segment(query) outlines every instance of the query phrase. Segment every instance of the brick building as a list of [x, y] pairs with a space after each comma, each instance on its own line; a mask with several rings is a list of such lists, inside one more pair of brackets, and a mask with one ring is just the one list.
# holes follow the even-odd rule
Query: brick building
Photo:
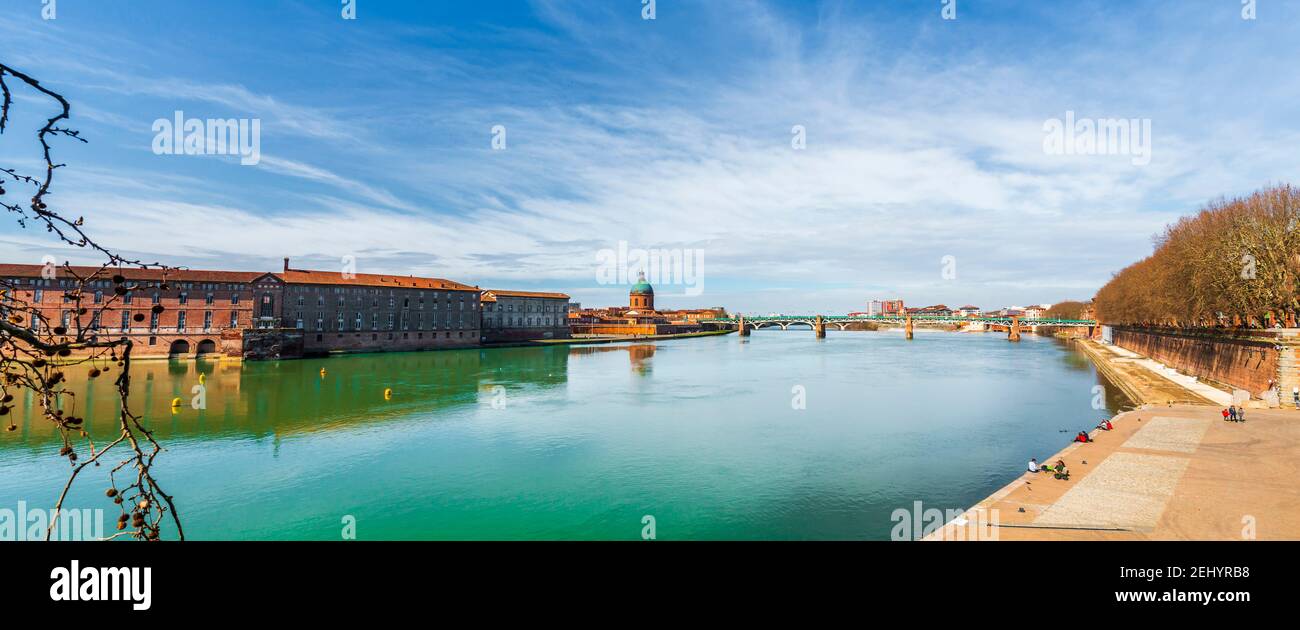
[[[161, 270], [124, 269], [102, 271], [97, 267], [52, 268], [53, 277], [43, 277], [44, 266], [0, 264], [0, 278], [5, 286], [4, 305], [19, 311], [29, 308], [38, 308], [41, 318], [24, 316], [21, 324], [33, 329], [64, 327], [74, 334], [77, 329], [90, 330], [88, 337], [130, 338], [134, 343], [133, 355], [139, 357], [177, 355], [220, 355], [239, 356], [242, 351], [242, 330], [253, 324], [256, 287], [275, 282], [274, 275], [263, 272], [173, 270], [164, 275]], [[113, 275], [122, 275], [129, 290], [125, 295], [116, 295]], [[78, 317], [76, 291], [82, 292], [80, 306], [88, 312]], [[161, 312], [154, 312], [155, 305], [163, 307]]]
[[490, 343], [542, 339], [561, 339], [570, 337], [568, 321], [569, 296], [561, 293], [496, 290], [488, 290], [482, 293], [482, 330], [483, 340]]
[[[480, 340], [479, 288], [443, 279], [291, 269], [287, 258], [280, 273], [190, 270], [125, 269], [101, 270], [96, 267], [53, 268], [53, 278], [43, 277], [41, 265], [0, 265], [4, 305], [16, 311], [36, 307], [42, 317], [25, 317], [22, 325], [91, 329], [90, 336], [128, 337], [134, 341], [133, 357], [249, 356], [252, 348], [257, 358], [346, 351], [394, 351], [476, 346]], [[74, 292], [80, 290], [86, 313], [78, 318]], [[123, 276], [126, 295], [116, 295], [114, 275]]]
[[313, 354], [344, 351], [399, 351], [476, 346], [480, 340], [480, 288], [443, 279], [373, 274], [344, 274], [339, 272], [292, 269], [286, 257], [283, 271], [274, 275], [283, 281], [279, 328], [302, 331], [304, 353]]

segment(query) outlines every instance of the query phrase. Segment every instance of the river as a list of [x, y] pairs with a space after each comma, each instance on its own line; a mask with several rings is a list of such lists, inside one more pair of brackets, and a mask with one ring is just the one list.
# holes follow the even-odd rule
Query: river
[[[339, 540], [350, 521], [358, 539], [640, 539], [652, 516], [656, 539], [888, 539], [896, 508], [967, 508], [1015, 478], [1031, 455], [1043, 460], [1067, 444], [1071, 436], [1128, 404], [1067, 341], [1028, 335], [1017, 344], [1000, 335], [919, 331], [910, 342], [899, 331], [835, 332], [818, 341], [810, 331], [796, 329], [649, 343], [488, 349], [362, 355], [275, 362], [136, 362], [131, 405], [142, 412], [167, 450], [158, 457], [154, 475], [175, 498], [190, 539]], [[16, 399], [17, 432], [0, 432], [0, 508], [52, 506], [68, 472], [54, 429], [30, 418], [34, 404], [29, 391]], [[69, 379], [89, 431], [101, 442], [115, 434], [115, 393], [110, 378], [86, 379], [85, 368], [69, 368]], [[116, 517], [101, 467], [83, 473], [66, 505], [76, 508], [104, 507], [110, 524]], [[200, 373], [204, 376], [205, 409], [191, 408]]]

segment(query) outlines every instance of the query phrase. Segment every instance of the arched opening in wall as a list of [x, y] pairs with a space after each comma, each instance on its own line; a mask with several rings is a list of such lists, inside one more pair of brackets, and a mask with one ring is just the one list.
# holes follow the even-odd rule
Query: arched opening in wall
[[172, 342], [169, 349], [169, 356], [185, 355], [189, 353], [190, 345], [188, 341], [181, 339], [179, 339]]
[[197, 354], [209, 354], [218, 352], [215, 342], [213, 340], [205, 339], [199, 342], [197, 348]]

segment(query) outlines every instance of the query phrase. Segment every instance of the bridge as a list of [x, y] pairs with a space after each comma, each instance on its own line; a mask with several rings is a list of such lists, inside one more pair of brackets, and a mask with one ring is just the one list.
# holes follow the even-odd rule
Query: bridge
[[1097, 321], [1047, 318], [1027, 318], [1019, 316], [977, 316], [973, 317], [928, 315], [849, 315], [839, 316], [805, 315], [748, 316], [739, 315], [735, 317], [704, 319], [700, 323], [735, 326], [741, 336], [748, 336], [751, 330], [775, 327], [785, 330], [792, 325], [807, 326], [813, 330], [818, 338], [824, 338], [826, 326], [834, 326], [844, 330], [856, 323], [903, 324], [907, 339], [913, 338], [913, 328], [915, 324], [963, 325], [980, 324], [991, 330], [1007, 330], [1009, 340], [1019, 341], [1022, 328], [1035, 328], [1039, 326], [1092, 327], [1097, 325]]

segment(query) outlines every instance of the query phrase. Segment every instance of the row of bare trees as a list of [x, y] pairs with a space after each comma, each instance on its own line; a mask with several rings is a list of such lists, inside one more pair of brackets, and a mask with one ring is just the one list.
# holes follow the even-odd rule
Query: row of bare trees
[[1179, 219], [1156, 238], [1154, 254], [1118, 272], [1097, 294], [1095, 300], [1098, 319], [1104, 323], [1180, 327], [1252, 327], [1295, 326], [1295, 312], [1300, 309], [1297, 281], [1300, 276], [1300, 192], [1289, 185], [1278, 185], [1240, 198], [1216, 200], [1207, 204], [1197, 214]]

